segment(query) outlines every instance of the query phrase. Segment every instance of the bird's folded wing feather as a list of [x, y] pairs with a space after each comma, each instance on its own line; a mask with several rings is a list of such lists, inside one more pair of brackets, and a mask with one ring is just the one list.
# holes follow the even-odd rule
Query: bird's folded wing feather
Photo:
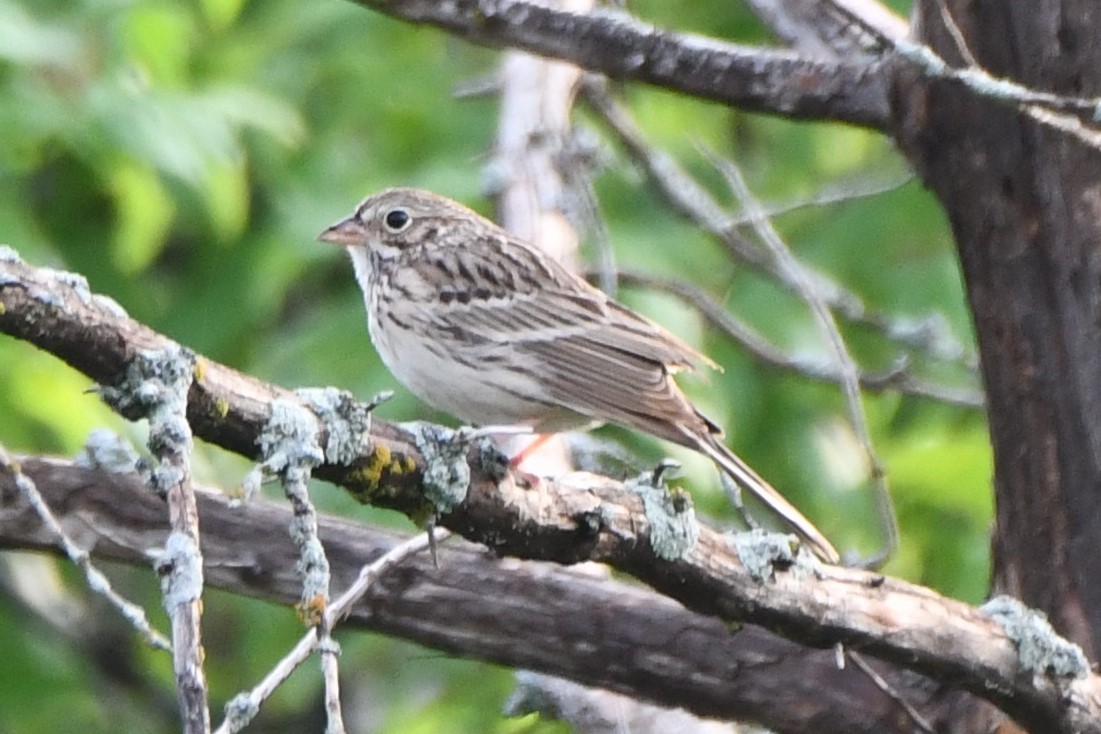
[[713, 432], [717, 430], [689, 404], [669, 375], [702, 364], [712, 365], [711, 361], [656, 324], [611, 300], [585, 283], [585, 289], [552, 287], [525, 293], [512, 292], [507, 298], [489, 297], [450, 300], [445, 313], [437, 312], [435, 332], [442, 338], [467, 339], [475, 334], [489, 356], [499, 348], [507, 349], [516, 368], [532, 372], [550, 400], [596, 419], [611, 421], [682, 444], [692, 445], [674, 424], [686, 424], [696, 431]]

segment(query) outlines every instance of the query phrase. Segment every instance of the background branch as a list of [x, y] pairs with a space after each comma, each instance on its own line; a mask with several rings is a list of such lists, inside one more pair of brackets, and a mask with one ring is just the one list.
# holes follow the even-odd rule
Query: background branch
[[[880, 51], [878, 39], [870, 38], [864, 28], [871, 27], [881, 36], [892, 38], [904, 38], [908, 31], [907, 23], [889, 8], [874, 0], [830, 0], [810, 3], [799, 0], [747, 0], [755, 13], [769, 28], [776, 37], [803, 53], [821, 58], [854, 57], [867, 52], [871, 46]], [[854, 23], [853, 16], [861, 18], [861, 24]], [[846, 8], [846, 12], [841, 12], [838, 6]]]
[[[741, 236], [737, 230], [742, 221], [732, 215], [693, 177], [671, 156], [651, 145], [645, 138], [630, 112], [608, 89], [605, 80], [589, 76], [582, 88], [584, 97], [632, 159], [646, 174], [654, 188], [672, 209], [683, 215], [714, 237], [738, 260], [771, 277], [787, 289], [797, 291], [789, 275], [782, 273], [766, 253]], [[860, 296], [821, 272], [803, 263], [799, 263], [800, 280], [808, 282], [818, 296], [843, 318], [874, 330], [907, 349], [934, 360], [959, 364], [971, 374], [977, 374], [976, 358], [938, 321], [930, 317], [910, 323], [869, 307]]]
[[[631, 271], [618, 270], [617, 276], [621, 284], [667, 293], [680, 299], [699, 312], [710, 324], [736, 342], [756, 359], [769, 366], [789, 371], [809, 379], [839, 383], [842, 377], [834, 366], [822, 360], [791, 355], [771, 343], [749, 325], [734, 315], [714, 298], [693, 283]], [[862, 389], [873, 392], [895, 390], [901, 393], [965, 408], [980, 409], [985, 405], [981, 390], [964, 387], [956, 388], [926, 380], [915, 374], [907, 360], [900, 360], [895, 366], [881, 373], [876, 373], [860, 370], [858, 377]], [[597, 274], [590, 270], [588, 274], [591, 279]]]
[[356, 0], [359, 4], [379, 12], [419, 24], [437, 26], [481, 45], [515, 48], [570, 62], [613, 78], [639, 81], [749, 110], [783, 115], [794, 118], [840, 121], [884, 130], [889, 116], [886, 68], [872, 61], [827, 61], [802, 57], [792, 52], [743, 46], [650, 26], [621, 11], [606, 10], [587, 13], [574, 13], [520, 0], [459, 0], [442, 4], [432, 0]]
[[[906, 732], [895, 703], [855, 669], [837, 670], [834, 651], [805, 648], [752, 625], [734, 631], [717, 619], [694, 613], [646, 588], [580, 573], [552, 564], [500, 558], [475, 545], [454, 539], [441, 547], [439, 570], [427, 555], [414, 556], [376, 581], [345, 624], [397, 636], [455, 654], [544, 672], [717, 718], [756, 720], [779, 732], [815, 731], [827, 732]], [[147, 491], [138, 477], [79, 467], [65, 461], [24, 456], [23, 465], [67, 527], [80, 528], [81, 539], [95, 559], [147, 566], [147, 549], [162, 546], [167, 533], [163, 502]], [[302, 585], [293, 570], [298, 553], [286, 532], [292, 512], [285, 503], [261, 499], [233, 508], [224, 493], [196, 488], [203, 528], [203, 554], [208, 585], [285, 605], [297, 603]], [[362, 567], [403, 541], [401, 534], [322, 514], [318, 526], [332, 566], [334, 588], [347, 588]], [[16, 494], [11, 479], [0, 480], [0, 547], [58, 551], [56, 539]], [[913, 673], [877, 662], [879, 672], [915, 706], [941, 708], [942, 698], [970, 699]], [[965, 731], [964, 722], [946, 722], [942, 731]]]

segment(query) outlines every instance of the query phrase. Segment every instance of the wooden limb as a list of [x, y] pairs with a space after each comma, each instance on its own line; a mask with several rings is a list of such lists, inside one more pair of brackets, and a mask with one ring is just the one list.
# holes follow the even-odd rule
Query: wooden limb
[[[576, 573], [558, 565], [497, 557], [474, 544], [453, 539], [440, 547], [441, 567], [437, 569], [428, 554], [415, 555], [375, 580], [342, 625], [389, 634], [458, 655], [546, 673], [716, 718], [756, 720], [779, 732], [807, 731], [888, 734], [910, 731], [894, 700], [853, 667], [839, 671], [832, 651], [801, 647], [751, 624], [733, 630], [720, 620], [695, 613], [649, 589], [622, 581]], [[66, 528], [74, 528], [94, 559], [147, 566], [147, 548], [162, 546], [168, 533], [163, 504], [134, 476], [84, 468], [64, 460], [22, 457], [22, 465]], [[302, 585], [294, 569], [298, 554], [286, 531], [293, 513], [286, 503], [259, 499], [233, 508], [223, 492], [197, 487], [207, 585], [285, 605], [298, 603]], [[406, 539], [399, 533], [321, 514], [318, 528], [331, 562], [334, 588], [345, 589], [356, 579], [362, 565], [382, 557]], [[12, 481], [0, 478], [0, 547], [34, 549], [59, 553], [56, 537], [18, 496]], [[880, 665], [880, 673], [895, 690], [928, 716], [944, 709], [943, 700], [973, 699], [901, 668]], [[961, 731], [950, 717], [937, 720], [940, 732]]]
[[[471, 480], [464, 496], [439, 517], [440, 524], [501, 554], [568, 564], [586, 560], [603, 562], [629, 574], [693, 611], [729, 622], [759, 624], [806, 645], [828, 647], [839, 642], [938, 679], [950, 681], [1000, 707], [1029, 726], [1051, 732], [1101, 732], [1101, 677], [1078, 668], [1052, 675], [1046, 666], [1026, 670], [1009, 633], [986, 612], [904, 581], [852, 569], [819, 566], [783, 556], [743, 555], [756, 546], [743, 544], [741, 555], [728, 537], [702, 524], [689, 533], [672, 532], [696, 522], [684, 495], [667, 510], [661, 491], [640, 481], [624, 483], [585, 473], [566, 475], [538, 492], [522, 489], [501, 469], [500, 456], [477, 443], [464, 449]], [[118, 307], [92, 295], [78, 277], [28, 266], [6, 251], [0, 259], [0, 330], [49, 350], [104, 385], [124, 380], [139, 351], [165, 345], [169, 340], [123, 315]], [[196, 436], [251, 457], [257, 455], [256, 440], [267, 425], [272, 397], [299, 401], [297, 395], [200, 358], [190, 393], [187, 415]], [[430, 506], [421, 486], [425, 461], [412, 430], [376, 420], [359, 457], [348, 465], [322, 464], [314, 474], [347, 487], [359, 498], [421, 517]], [[778, 548], [771, 538], [757, 548], [762, 552]]]

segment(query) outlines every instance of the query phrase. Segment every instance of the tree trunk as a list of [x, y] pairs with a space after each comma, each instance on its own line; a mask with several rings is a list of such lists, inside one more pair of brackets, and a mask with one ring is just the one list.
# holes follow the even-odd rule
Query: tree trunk
[[[893, 102], [899, 143], [945, 207], [957, 242], [980, 345], [995, 462], [996, 522], [993, 545], [994, 587], [1046, 612], [1059, 632], [1078, 643], [1096, 661], [1101, 634], [1101, 471], [1101, 165], [1101, 154], [1066, 133], [1038, 123], [1013, 106], [978, 97], [954, 82], [910, 78], [897, 85]], [[949, 0], [945, 3], [979, 65], [998, 77], [1010, 78], [1034, 89], [1075, 96], [1095, 96], [1101, 93], [1101, 50], [1098, 6], [1091, 0], [1009, 2]], [[915, 11], [915, 33], [953, 66], [964, 63], [936, 0], [918, 0]]]

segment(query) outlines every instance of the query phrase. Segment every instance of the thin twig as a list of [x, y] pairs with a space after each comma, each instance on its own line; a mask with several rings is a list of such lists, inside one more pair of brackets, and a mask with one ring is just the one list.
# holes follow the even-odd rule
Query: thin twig
[[966, 40], [961, 30], [952, 15], [944, 0], [936, 0], [941, 19], [952, 38], [958, 52], [968, 66], [979, 68], [979, 64], [967, 45]]
[[317, 630], [319, 641], [317, 648], [320, 656], [324, 685], [324, 705], [326, 713], [326, 725], [325, 734], [345, 734], [346, 730], [344, 725], [340, 699], [339, 670], [338, 658], [339, 654], [339, 646], [333, 638], [327, 625], [321, 623]]
[[900, 56], [917, 66], [925, 77], [955, 81], [984, 98], [1013, 105], [1036, 121], [1071, 135], [1090, 147], [1101, 150], [1101, 131], [1086, 124], [1087, 120], [1097, 121], [1101, 108], [1101, 97], [1077, 97], [1035, 90], [1008, 79], [996, 77], [978, 65], [968, 49], [958, 26], [943, 6], [939, 6], [947, 31], [952, 37], [967, 65], [961, 68], [953, 67], [928, 46], [910, 40], [906, 37], [883, 32], [837, 0], [830, 0], [831, 4]]
[[894, 688], [880, 675], [873, 669], [863, 656], [849, 649], [846, 654], [863, 673], [885, 694], [897, 703], [920, 730], [929, 734], [935, 734], [936, 729], [901, 693]]
[[160, 576], [164, 606], [172, 621], [173, 665], [183, 728], [187, 734], [205, 734], [210, 731], [209, 702], [204, 670], [201, 629], [203, 574], [198, 511], [192, 480], [190, 457], [193, 445], [191, 428], [187, 416], [189, 390], [194, 379], [196, 356], [176, 343], [168, 343], [161, 348], [141, 351], [129, 365], [124, 380], [98, 388], [100, 398], [117, 410], [132, 410], [149, 420], [148, 446], [157, 463], [148, 478], [151, 490], [166, 500], [171, 531], [155, 566]]
[[[761, 204], [766, 216], [772, 219], [806, 209], [825, 207], [878, 196], [895, 191], [916, 180], [914, 174], [908, 171], [903, 171], [895, 175], [878, 180], [861, 180], [847, 183], [840, 186], [830, 186], [807, 198], [780, 205]], [[747, 224], [748, 220], [735, 217], [733, 221], [739, 224]]]
[[22, 472], [19, 463], [0, 444], [0, 468], [11, 476], [15, 484], [44, 524], [55, 534], [62, 549], [71, 562], [83, 572], [88, 588], [102, 597], [121, 614], [151, 647], [167, 651], [172, 651], [171, 641], [151, 626], [144, 608], [126, 599], [115, 591], [109, 580], [91, 561], [88, 552], [81, 548], [65, 531], [45, 501], [34, 482]]
[[319, 423], [316, 415], [300, 403], [285, 400], [274, 402], [270, 419], [260, 440], [261, 449], [265, 459], [260, 469], [278, 474], [293, 511], [290, 534], [299, 554], [297, 567], [303, 586], [298, 611], [303, 620], [315, 628], [325, 688], [325, 703], [328, 734], [339, 734], [344, 731], [339, 701], [339, 675], [336, 645], [324, 620], [330, 597], [331, 568], [318, 534], [316, 510], [309, 496], [308, 485], [312, 469], [323, 462], [325, 453], [319, 444]]
[[[833, 363], [788, 354], [771, 343], [750, 326], [735, 316], [701, 288], [682, 279], [665, 278], [631, 271], [620, 271], [617, 276], [622, 284], [664, 292], [677, 297], [697, 310], [710, 324], [724, 333], [764, 364], [793, 372], [809, 379], [840, 383], [844, 377]], [[885, 372], [875, 373], [859, 370], [858, 377], [861, 387], [874, 392], [893, 390], [912, 396], [926, 398], [950, 405], [972, 409], [982, 409], [985, 404], [984, 396], [979, 389], [948, 387], [920, 379], [913, 374], [908, 360], [900, 360]]]
[[[589, 75], [581, 88], [585, 99], [632, 158], [643, 169], [658, 192], [673, 208], [713, 236], [741, 261], [780, 280], [785, 287], [794, 290], [793, 283], [785, 281], [765, 253], [740, 236], [731, 226], [732, 219], [714, 197], [677, 163], [674, 158], [650, 145], [626, 108], [609, 93], [604, 80]], [[860, 297], [812, 268], [800, 263], [797, 269], [831, 308], [850, 322], [871, 327], [883, 333], [889, 340], [939, 361], [960, 364], [973, 373], [977, 372], [977, 358], [946, 330], [930, 319], [921, 320], [918, 328], [869, 308]]]
[[[321, 643], [318, 627], [309, 630], [292, 649], [271, 670], [255, 687], [246, 693], [238, 694], [227, 706], [227, 717], [214, 734], [229, 734], [240, 730], [258, 712], [259, 708], [274, 692], [310, 655]], [[349, 614], [352, 608], [365, 594], [373, 583], [392, 568], [411, 556], [426, 549], [432, 541], [441, 542], [451, 536], [446, 529], [434, 528], [428, 532], [417, 535], [397, 545], [376, 560], [362, 568], [355, 582], [325, 609], [323, 624], [330, 630]]]
[[762, 210], [749, 189], [739, 168], [732, 161], [720, 158], [713, 153], [708, 155], [721, 173], [751, 219], [751, 224], [773, 259], [777, 269], [796, 289], [810, 309], [835, 358], [850, 423], [864, 450], [886, 536], [883, 549], [868, 561], [869, 565], [878, 565], [894, 551], [897, 543], [898, 530], [888, 490], [885, 471], [875, 451], [865, 417], [860, 389], [859, 369], [849, 353], [832, 312]]

